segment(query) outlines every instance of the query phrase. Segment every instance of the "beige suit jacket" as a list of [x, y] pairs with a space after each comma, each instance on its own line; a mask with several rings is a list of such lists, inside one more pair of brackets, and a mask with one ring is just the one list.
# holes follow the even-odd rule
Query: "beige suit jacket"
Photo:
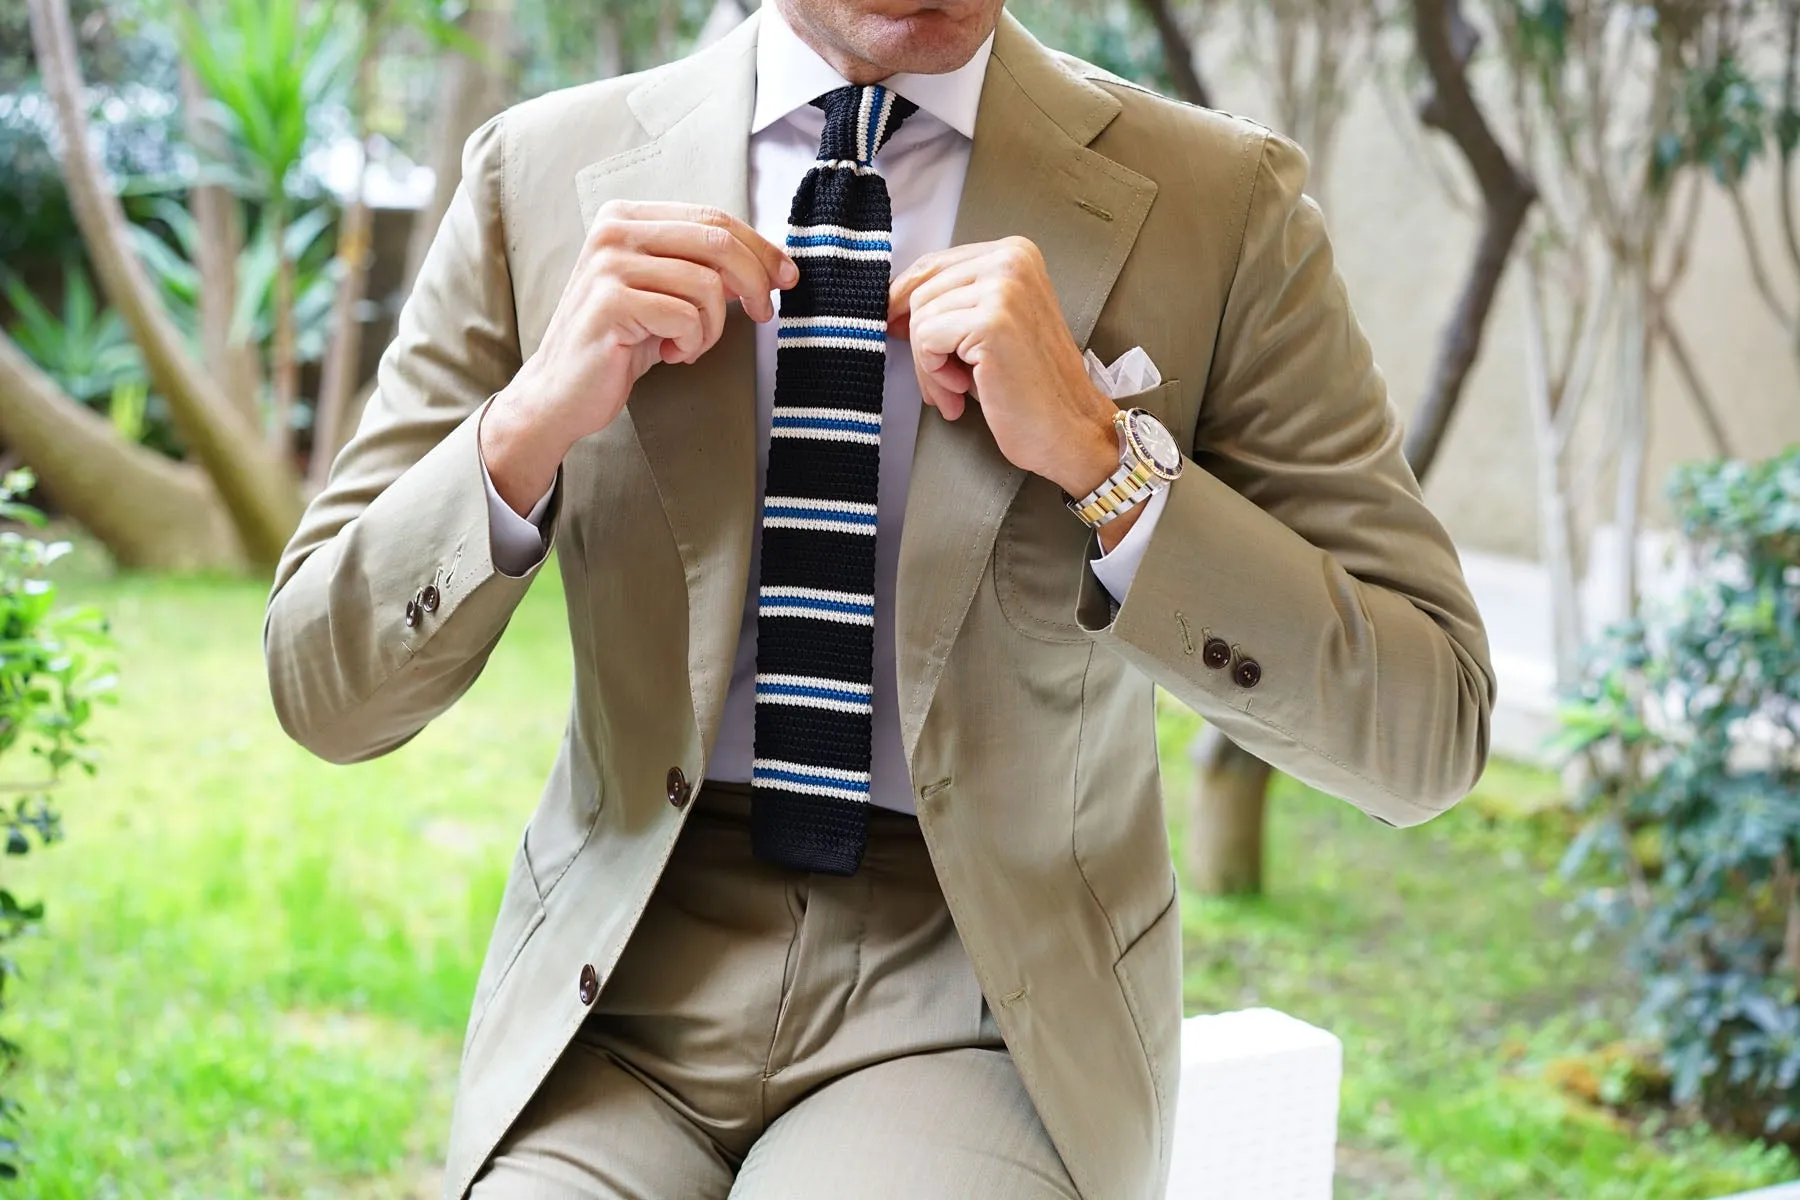
[[[1163, 99], [1049, 51], [1003, 16], [985, 81], [955, 241], [1025, 234], [1042, 249], [1074, 339], [1106, 359], [1142, 344], [1167, 381], [1139, 397], [1192, 451], [1118, 612], [1087, 566], [1094, 540], [1061, 504], [1058, 488], [1005, 462], [974, 405], [957, 423], [922, 413], [900, 553], [896, 642], [903, 734], [922, 827], [949, 906], [1027, 1088], [1082, 1194], [1094, 1200], [1160, 1195], [1167, 1168], [1178, 1054], [1181, 930], [1158, 776], [1152, 686], [1159, 683], [1258, 756], [1396, 826], [1425, 821], [1469, 790], [1485, 761], [1493, 683], [1482, 627], [1452, 548], [1401, 457], [1400, 425], [1335, 269], [1319, 210], [1302, 194], [1306, 160], [1292, 144], [1247, 121]], [[595, 210], [610, 197], [702, 201], [745, 217], [756, 19], [718, 43], [668, 67], [546, 95], [506, 111], [470, 139], [461, 184], [381, 363], [378, 393], [280, 564], [264, 633], [274, 704], [289, 733], [324, 758], [349, 763], [393, 751], [454, 702], [477, 676], [530, 582], [494, 568], [475, 430], [481, 407], [537, 348]], [[446, 1196], [460, 1197], [583, 1019], [582, 967], [607, 978], [650, 895], [688, 811], [666, 798], [670, 767], [698, 781], [718, 731], [750, 569], [755, 422], [752, 324], [736, 309], [720, 343], [696, 364], [652, 368], [614, 423], [566, 458], [550, 513], [576, 662], [571, 712], [560, 753], [518, 848], [473, 1003], [449, 1148]], [[1209, 636], [1261, 665], [1259, 682], [1206, 664]], [[404, 622], [406, 602], [429, 583], [442, 599], [414, 628]]]

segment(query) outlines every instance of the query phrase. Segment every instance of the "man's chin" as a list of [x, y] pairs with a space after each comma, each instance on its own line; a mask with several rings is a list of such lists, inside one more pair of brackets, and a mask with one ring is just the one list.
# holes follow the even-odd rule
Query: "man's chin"
[[969, 61], [988, 33], [977, 14], [928, 9], [902, 16], [864, 15], [857, 20], [852, 33], [860, 44], [857, 56], [897, 74], [939, 74], [956, 70]]

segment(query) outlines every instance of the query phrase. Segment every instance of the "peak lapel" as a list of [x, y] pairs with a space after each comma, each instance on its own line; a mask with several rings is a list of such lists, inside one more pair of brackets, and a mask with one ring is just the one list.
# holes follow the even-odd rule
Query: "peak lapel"
[[[1069, 72], [1003, 10], [981, 96], [979, 116], [953, 240], [957, 245], [1019, 235], [1031, 239], [1043, 253], [1068, 326], [1083, 348], [1156, 194], [1154, 182], [1087, 147], [1122, 107], [1109, 92]], [[903, 738], [910, 763], [945, 663], [987, 564], [999, 525], [1025, 474], [1002, 457], [981, 417], [979, 401], [952, 423], [928, 409], [921, 412], [900, 553], [896, 632]]]
[[[685, 571], [689, 625], [689, 676], [696, 721], [707, 755], [711, 754], [731, 673], [748, 576], [753, 516], [756, 421], [754, 324], [738, 306], [732, 306], [720, 342], [694, 364], [655, 366], [635, 385], [623, 415], [645, 454]], [[755, 92], [755, 15], [716, 44], [651, 76], [627, 101], [648, 136], [642, 144], [584, 167], [575, 177], [584, 230], [607, 199], [669, 200], [711, 205], [748, 220], [748, 139]]]

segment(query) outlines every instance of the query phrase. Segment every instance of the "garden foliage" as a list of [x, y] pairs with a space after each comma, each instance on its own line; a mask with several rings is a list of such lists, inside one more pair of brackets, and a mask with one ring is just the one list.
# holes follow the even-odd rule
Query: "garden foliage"
[[1677, 1101], [1698, 1103], [1717, 1120], [1800, 1141], [1800, 642], [1800, 446], [1758, 465], [1734, 461], [1691, 465], [1676, 472], [1668, 491], [1683, 539], [1685, 582], [1675, 600], [1611, 631], [1596, 648], [1578, 697], [1563, 710], [1564, 746], [1580, 759], [1587, 824], [1564, 860], [1564, 871], [1593, 885], [1583, 896], [1593, 914], [1631, 927], [1631, 959], [1643, 985], [1642, 1020], [1661, 1045]]
[[[61, 837], [53, 793], [69, 770], [94, 771], [86, 732], [96, 700], [110, 693], [113, 675], [103, 659], [108, 643], [105, 623], [94, 609], [58, 608], [56, 588], [43, 576], [47, 567], [69, 549], [67, 543], [48, 543], [14, 529], [0, 528], [0, 836], [7, 856], [24, 855]], [[24, 903], [0, 880], [0, 946], [23, 935], [43, 917], [43, 903]], [[31, 477], [21, 470], [0, 479], [0, 526], [10, 523], [41, 524], [41, 515], [15, 498], [30, 490]], [[0, 1178], [16, 1177], [18, 1144], [14, 1138], [0, 1136]], [[18, 973], [13, 960], [0, 954], [0, 1008], [8, 981]], [[0, 1036], [0, 1065], [9, 1067], [21, 1050], [14, 1041]], [[0, 1093], [0, 1122], [17, 1119], [17, 1103]]]

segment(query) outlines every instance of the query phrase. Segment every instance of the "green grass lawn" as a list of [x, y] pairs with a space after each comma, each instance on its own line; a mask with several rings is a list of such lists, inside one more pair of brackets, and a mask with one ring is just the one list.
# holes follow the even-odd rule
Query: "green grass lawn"
[[[48, 924], [16, 953], [25, 975], [5, 1022], [29, 1054], [11, 1085], [26, 1105], [30, 1161], [20, 1194], [52, 1200], [118, 1197], [411, 1196], [429, 1187], [447, 1123], [463, 1019], [512, 846], [534, 802], [563, 724], [570, 669], [555, 582], [549, 574], [524, 605], [481, 681], [457, 709], [392, 757], [350, 769], [319, 764], [285, 741], [268, 707], [258, 648], [263, 589], [252, 583], [134, 579], [76, 583], [70, 591], [109, 610], [120, 642], [121, 704], [98, 718], [106, 758], [100, 776], [65, 789], [66, 843], [8, 868], [21, 895], [47, 899]], [[1189, 1008], [1200, 1011], [1267, 1003], [1334, 1030], [1346, 1043], [1341, 1196], [1700, 1198], [1800, 1176], [1791, 1158], [1690, 1130], [1628, 1123], [1566, 1099], [1543, 1078], [1547, 1060], [1615, 1039], [1631, 1000], [1608, 952], [1578, 953], [1543, 882], [1557, 849], [1540, 824], [1483, 816], [1502, 804], [1469, 805], [1421, 830], [1393, 831], [1291, 784], [1273, 806], [1269, 895], [1254, 901], [1190, 901], [1186, 908]], [[1191, 716], [1171, 707], [1161, 722], [1170, 795], [1185, 795]], [[1545, 790], [1542, 777], [1497, 766], [1482, 786], [1498, 802]]]

